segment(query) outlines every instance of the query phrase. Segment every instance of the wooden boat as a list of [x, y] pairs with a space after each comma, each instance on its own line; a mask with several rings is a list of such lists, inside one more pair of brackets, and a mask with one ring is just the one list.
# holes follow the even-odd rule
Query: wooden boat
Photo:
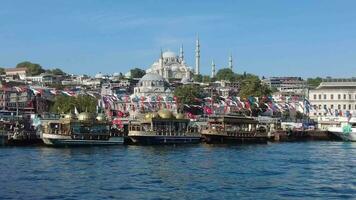
[[128, 135], [135, 144], [176, 144], [199, 143], [201, 140], [201, 135], [198, 130], [198, 127], [191, 124], [189, 119], [185, 119], [183, 114], [177, 114], [174, 116], [170, 110], [164, 109], [156, 113], [147, 113], [144, 118], [140, 119], [137, 121], [131, 121], [129, 125], [129, 130]]
[[69, 114], [59, 119], [43, 120], [42, 125], [42, 129], [41, 133], [43, 142], [47, 145], [54, 146], [87, 146], [110, 145], [116, 145], [123, 144], [124, 140], [122, 136], [114, 136], [110, 134], [110, 127], [109, 123], [105, 119], [104, 115], [100, 114], [95, 118], [92, 114], [87, 112], [83, 112], [76, 116]]
[[238, 115], [233, 115], [218, 115], [210, 116], [206, 125], [202, 127], [202, 135], [204, 139], [207, 143], [266, 143], [268, 140], [268, 135], [267, 131], [263, 126], [259, 127], [258, 121], [252, 118], [244, 116]]

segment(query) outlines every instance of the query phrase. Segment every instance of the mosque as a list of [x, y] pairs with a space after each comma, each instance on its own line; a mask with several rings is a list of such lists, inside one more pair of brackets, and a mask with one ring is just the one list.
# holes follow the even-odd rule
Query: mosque
[[[191, 81], [194, 74], [196, 75], [200, 74], [200, 48], [199, 37], [196, 41], [195, 54], [195, 70], [193, 71], [186, 63], [184, 58], [184, 54], [183, 47], [180, 48], [179, 57], [174, 52], [170, 51], [161, 52], [160, 58], [151, 65], [146, 71], [146, 75], [142, 77], [138, 84], [134, 89], [134, 93], [133, 96], [166, 96], [171, 94], [171, 91], [168, 87], [168, 81], [172, 80], [180, 80], [182, 83]], [[211, 75], [212, 79], [216, 75], [216, 71], [214, 61], [212, 61]], [[229, 67], [232, 71], [232, 57], [230, 54], [229, 61]]]
[[[200, 74], [200, 43], [198, 37], [196, 41], [195, 52], [195, 68], [194, 72], [185, 62], [184, 56], [183, 45], [180, 49], [179, 56], [175, 53], [171, 51], [167, 51], [163, 52], [161, 50], [160, 58], [156, 61], [146, 70], [146, 74], [152, 73], [161, 75], [165, 79], [168, 81], [172, 79], [187, 80], [191, 80], [193, 74], [197, 75]], [[213, 60], [212, 62], [211, 71], [211, 77], [215, 77], [216, 73], [215, 65]], [[229, 67], [232, 71], [233, 66], [232, 61], [232, 55], [230, 55], [229, 60]]]

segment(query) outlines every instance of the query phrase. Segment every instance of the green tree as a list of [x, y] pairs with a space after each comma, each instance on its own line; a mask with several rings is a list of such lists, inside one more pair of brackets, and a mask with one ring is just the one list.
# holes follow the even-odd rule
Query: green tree
[[318, 87], [322, 81], [322, 78], [321, 77], [318, 77], [314, 78], [309, 78], [307, 79], [307, 83], [309, 87], [314, 88]]
[[131, 73], [131, 78], [141, 78], [146, 74], [145, 70], [139, 69], [140, 68], [135, 68], [130, 71]]
[[49, 73], [55, 75], [63, 75], [67, 74], [60, 69], [58, 68], [54, 68], [56, 69], [48, 70], [46, 71]]
[[202, 78], [202, 82], [204, 83], [208, 83], [212, 82], [212, 78], [211, 77], [207, 75], [203, 75]]
[[231, 69], [227, 68], [222, 68], [224, 69], [220, 69], [216, 74], [216, 79], [219, 80], [223, 80], [234, 81], [236, 79], [236, 75]]
[[241, 81], [240, 82], [240, 89], [239, 96], [245, 98], [249, 97], [250, 96], [258, 97], [267, 96], [271, 94], [271, 91], [267, 85], [263, 84], [259, 78], [256, 76], [252, 75], [250, 76], [244, 76], [247, 78], [245, 78]]
[[87, 112], [95, 112], [96, 110], [97, 100], [93, 97], [86, 95], [80, 95], [76, 97], [66, 96], [62, 95], [58, 95], [55, 99], [53, 104], [50, 110], [55, 113], [65, 113], [74, 112], [74, 111], [76, 107], [79, 112], [89, 111]]
[[200, 103], [197, 99], [201, 99], [203, 96], [203, 91], [201, 87], [196, 85], [183, 85], [177, 87], [174, 92], [174, 97], [175, 95], [178, 99], [179, 103], [184, 104], [192, 105], [196, 105]]
[[203, 76], [200, 74], [197, 74], [193, 75], [193, 80], [196, 82], [202, 82], [202, 80]]
[[5, 73], [5, 69], [0, 67], [0, 75], [6, 74]]
[[31, 76], [35, 76], [45, 72], [45, 70], [43, 69], [41, 65], [34, 63], [32, 63], [28, 61], [23, 61], [25, 62], [18, 63], [16, 66], [16, 68], [26, 68], [27, 70], [27, 75]]

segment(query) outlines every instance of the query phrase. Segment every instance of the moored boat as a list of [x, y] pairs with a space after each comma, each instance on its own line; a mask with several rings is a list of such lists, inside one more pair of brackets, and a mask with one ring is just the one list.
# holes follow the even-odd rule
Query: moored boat
[[257, 120], [249, 117], [238, 115], [234, 115], [228, 114], [230, 115], [220, 115], [210, 116], [208, 120], [207, 125], [203, 126], [202, 131], [202, 135], [204, 139], [208, 143], [266, 143], [268, 140], [268, 132], [264, 127], [260, 127]]
[[83, 112], [77, 116], [70, 114], [68, 114], [63, 117], [58, 119], [54, 119], [44, 120], [42, 123], [42, 127], [41, 136], [43, 141], [46, 145], [55, 146], [87, 146], [110, 145], [114, 145], [123, 144], [124, 140], [122, 136], [115, 136], [111, 135], [110, 130], [110, 126], [106, 119], [105, 119], [104, 115], [100, 114], [95, 118], [92, 114], [87, 112]]
[[331, 133], [345, 141], [347, 141], [356, 142], [356, 118], [352, 118], [348, 120], [350, 121], [344, 122], [342, 122], [336, 126], [329, 127], [328, 130]]
[[135, 144], [176, 144], [195, 143], [199, 143], [201, 140], [201, 135], [198, 130], [198, 126], [194, 126], [191, 124], [189, 119], [185, 119], [183, 114], [178, 113], [174, 116], [171, 111], [164, 109], [156, 113], [148, 113], [142, 118], [137, 121], [131, 121], [129, 125], [129, 130], [128, 135]]

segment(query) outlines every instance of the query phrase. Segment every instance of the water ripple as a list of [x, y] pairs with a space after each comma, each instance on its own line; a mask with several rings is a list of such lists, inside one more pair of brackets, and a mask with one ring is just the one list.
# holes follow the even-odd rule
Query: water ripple
[[200, 145], [178, 146], [129, 146], [97, 148], [63, 148], [59, 149], [42, 147], [28, 148], [21, 147], [0, 149], [0, 189], [1, 199], [234, 199], [238, 198], [249, 199], [317, 199], [334, 198], [353, 199], [356, 193], [356, 143], [328, 142], [305, 142], [303, 143], [272, 143], [265, 145]]

